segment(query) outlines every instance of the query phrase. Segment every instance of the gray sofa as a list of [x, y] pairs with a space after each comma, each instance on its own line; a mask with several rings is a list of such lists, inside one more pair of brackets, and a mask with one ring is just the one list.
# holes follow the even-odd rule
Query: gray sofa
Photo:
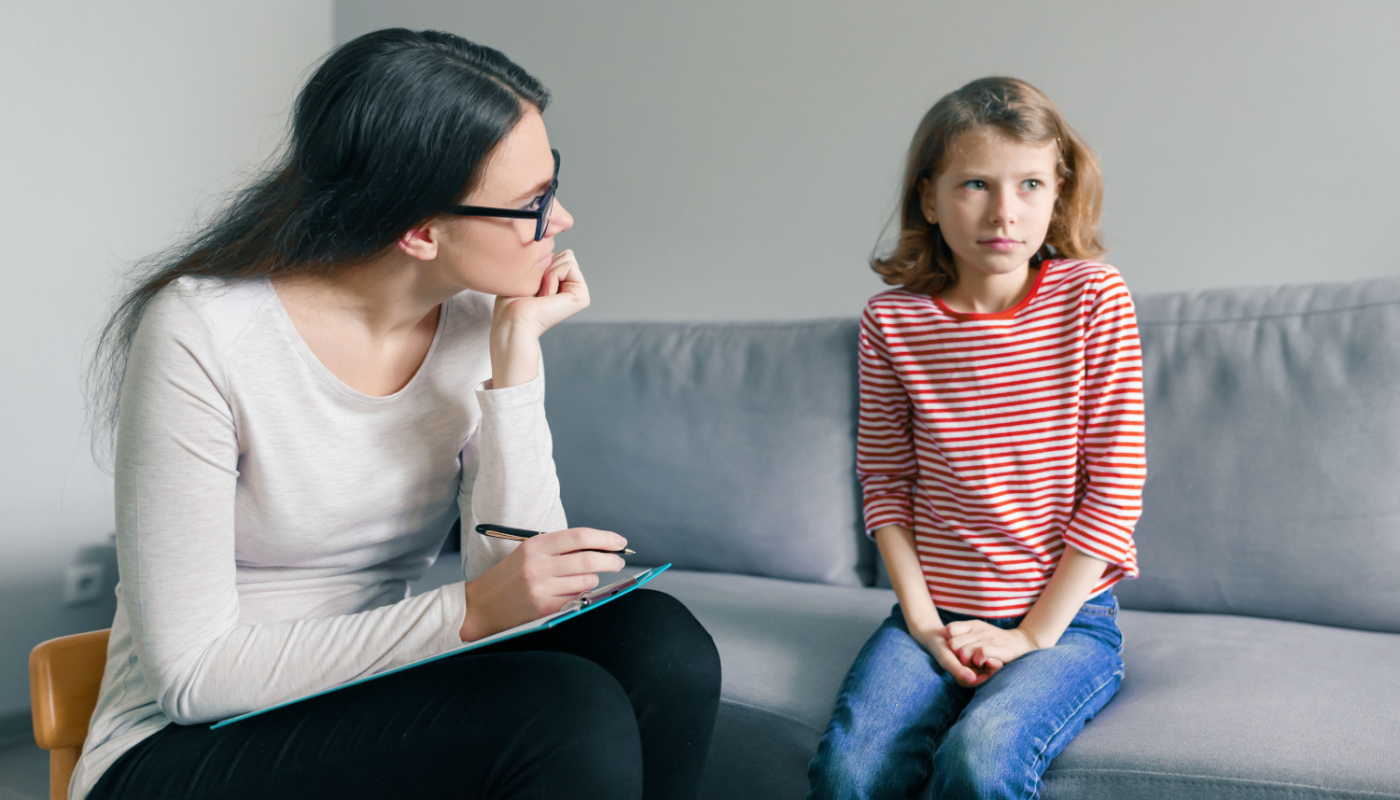
[[[1049, 768], [1043, 797], [1400, 798], [1400, 279], [1139, 297], [1148, 427], [1148, 476], [1137, 540], [1143, 577], [1120, 585], [1127, 674], [1119, 694]], [[783, 324], [571, 324], [545, 338], [548, 408], [565, 506], [572, 524], [614, 529], [628, 536], [642, 563], [672, 562], [675, 568], [653, 585], [682, 599], [711, 631], [723, 656], [724, 686], [704, 798], [800, 798], [806, 789], [805, 768], [828, 719], [838, 684], [859, 648], [895, 601], [878, 574], [876, 551], [863, 535], [854, 461], [856, 402], [855, 322], [845, 320]]]

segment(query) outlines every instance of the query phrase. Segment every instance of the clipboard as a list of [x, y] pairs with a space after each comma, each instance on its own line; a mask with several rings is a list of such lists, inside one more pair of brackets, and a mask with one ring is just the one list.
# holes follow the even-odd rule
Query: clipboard
[[465, 644], [460, 647], [341, 684], [337, 686], [223, 720], [211, 725], [210, 729], [217, 729], [277, 709], [439, 660], [539, 631], [553, 628], [569, 620], [600, 607], [648, 583], [672, 565], [667, 563], [622, 580], [585, 592], [558, 612]]

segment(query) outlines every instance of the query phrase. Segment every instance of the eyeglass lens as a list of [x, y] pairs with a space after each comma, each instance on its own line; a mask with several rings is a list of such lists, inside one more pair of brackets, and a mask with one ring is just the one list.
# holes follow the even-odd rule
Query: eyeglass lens
[[555, 194], [557, 188], [560, 163], [560, 154], [558, 150], [550, 148], [554, 163], [554, 176], [543, 200], [543, 212], [537, 220], [537, 228], [534, 241], [542, 241], [546, 234], [551, 217]]
[[554, 202], [554, 188], [551, 186], [543, 200], [543, 212], [537, 220], [537, 228], [535, 236], [535, 241], [542, 241], [548, 228]]

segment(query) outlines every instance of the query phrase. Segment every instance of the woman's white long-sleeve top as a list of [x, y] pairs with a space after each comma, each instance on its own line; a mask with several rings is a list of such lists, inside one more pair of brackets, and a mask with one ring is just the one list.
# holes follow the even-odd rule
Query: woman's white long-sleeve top
[[[299, 335], [269, 282], [184, 278], [162, 290], [148, 306], [132, 345], [122, 389], [115, 464], [115, 491], [120, 585], [100, 697], [69, 796], [83, 799], [102, 772], [125, 751], [170, 723], [205, 724], [300, 696], [455, 647], [466, 607], [462, 582], [409, 598], [407, 585], [430, 566], [459, 512], [466, 532], [478, 521], [547, 531], [566, 527], [545, 417], [543, 379], [501, 390], [486, 389], [490, 373], [488, 342], [493, 298], [467, 291], [444, 303], [433, 342], [418, 372], [402, 390], [385, 397], [367, 396], [346, 386], [321, 364]], [[506, 555], [512, 544], [474, 535], [463, 536], [464, 577], [474, 578]]]

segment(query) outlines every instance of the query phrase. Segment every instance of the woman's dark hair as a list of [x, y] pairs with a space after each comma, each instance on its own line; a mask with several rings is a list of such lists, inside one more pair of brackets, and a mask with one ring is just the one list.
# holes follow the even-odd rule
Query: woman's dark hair
[[500, 52], [445, 32], [385, 29], [360, 36], [330, 52], [297, 96], [288, 144], [272, 168], [234, 196], [212, 221], [185, 241], [140, 263], [135, 273], [134, 287], [122, 298], [98, 336], [88, 384], [89, 410], [95, 444], [105, 451], [117, 422], [120, 388], [129, 349], [147, 305], [162, 288], [185, 275], [244, 279], [281, 274], [325, 274], [363, 261], [393, 245], [407, 231], [467, 194], [479, 179], [487, 157], [530, 106], [543, 112], [550, 96], [543, 85]]
[[885, 282], [921, 294], [935, 295], [956, 284], [958, 276], [952, 253], [937, 224], [930, 224], [923, 214], [923, 194], [946, 167], [946, 157], [964, 134], [989, 130], [1026, 144], [1055, 143], [1057, 152], [1056, 176], [1064, 182], [1057, 196], [1046, 240], [1033, 263], [1052, 257], [1094, 260], [1106, 252], [1099, 240], [1103, 188], [1100, 167], [1092, 151], [1067, 122], [1047, 96], [1026, 81], [1005, 77], [987, 77], [971, 82], [941, 98], [924, 116], [909, 147], [901, 190], [899, 238], [888, 253], [871, 257], [871, 267]]

